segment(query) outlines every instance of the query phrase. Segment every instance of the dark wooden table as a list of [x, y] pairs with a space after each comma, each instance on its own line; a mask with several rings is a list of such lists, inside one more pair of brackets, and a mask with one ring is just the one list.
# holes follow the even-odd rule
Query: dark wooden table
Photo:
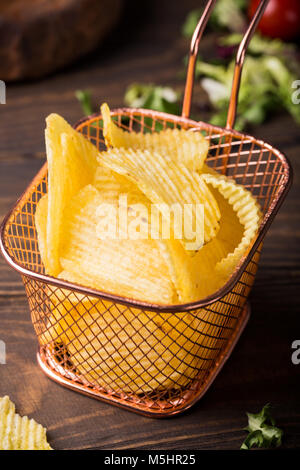
[[[19, 412], [31, 416], [48, 428], [48, 434], [52, 447], [60, 449], [238, 449], [245, 436], [246, 411], [255, 412], [270, 401], [274, 407], [273, 413], [279, 426], [284, 429], [284, 448], [300, 448], [300, 365], [293, 365], [291, 358], [293, 341], [300, 338], [300, 251], [299, 247], [300, 227], [300, 129], [287, 114], [275, 116], [267, 123], [253, 131], [256, 137], [262, 138], [287, 154], [293, 164], [295, 175], [293, 187], [266, 238], [258, 276], [251, 295], [252, 315], [248, 325], [233, 353], [211, 388], [198, 404], [185, 414], [168, 420], [149, 419], [88, 398], [67, 390], [49, 380], [38, 367], [36, 360], [37, 343], [31, 322], [24, 290], [19, 276], [0, 258], [0, 339], [5, 341], [7, 350], [7, 365], [0, 365], [0, 396], [8, 394], [15, 403]], [[74, 96], [75, 90], [89, 88], [93, 93], [95, 104], [107, 100], [112, 107], [122, 105], [125, 87], [133, 81], [152, 82], [183, 87], [182, 80], [178, 76], [188, 45], [180, 35], [180, 27], [187, 11], [200, 2], [194, 1], [172, 2], [160, 0], [141, 7], [142, 2], [131, 2], [118, 29], [97, 52], [81, 62], [49, 78], [36, 82], [7, 85], [7, 105], [0, 105], [0, 218], [4, 215], [44, 161], [44, 119], [51, 112], [60, 113], [72, 123], [82, 116]]]

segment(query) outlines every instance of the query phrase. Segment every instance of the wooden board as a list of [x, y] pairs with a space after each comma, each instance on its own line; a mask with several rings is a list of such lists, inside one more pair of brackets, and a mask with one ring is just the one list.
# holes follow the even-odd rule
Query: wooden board
[[122, 0], [50, 0], [9, 0], [0, 0], [0, 34], [1, 38], [0, 53], [0, 78], [6, 81], [42, 77], [58, 69], [66, 66], [85, 54], [92, 51], [116, 24], [120, 16]]

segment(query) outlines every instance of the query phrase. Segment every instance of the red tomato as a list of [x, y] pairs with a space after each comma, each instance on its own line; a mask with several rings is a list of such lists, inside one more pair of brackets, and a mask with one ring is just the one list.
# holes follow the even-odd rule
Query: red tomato
[[[284, 40], [289, 40], [298, 37], [300, 34], [300, 0], [270, 0], [268, 4], [261, 20], [258, 26], [258, 30], [264, 35], [274, 38], [280, 38]], [[252, 17], [261, 0], [251, 0], [249, 6], [248, 13], [250, 19]]]

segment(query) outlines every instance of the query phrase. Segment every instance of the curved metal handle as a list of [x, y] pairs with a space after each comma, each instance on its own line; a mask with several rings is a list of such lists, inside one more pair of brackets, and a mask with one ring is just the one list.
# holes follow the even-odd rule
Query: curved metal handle
[[195, 70], [196, 61], [198, 53], [199, 45], [201, 39], [208, 20], [216, 2], [216, 0], [209, 0], [197, 25], [192, 37], [190, 49], [188, 66], [182, 110], [182, 117], [188, 118], [190, 114], [191, 104], [193, 89], [194, 82]]
[[226, 129], [232, 129], [235, 122], [238, 99], [243, 63], [244, 65], [245, 54], [248, 46], [259, 22], [269, 1], [270, 0], [261, 0], [258, 7], [242, 40], [238, 49], [236, 57], [232, 87], [228, 111], [227, 118]]
[[[243, 64], [244, 62], [246, 50], [258, 24], [269, 1], [270, 0], [261, 0], [259, 5], [240, 44], [236, 57], [234, 73], [231, 93], [227, 117], [226, 128], [231, 129], [233, 128], [235, 122], [239, 90]], [[191, 103], [193, 88], [195, 71], [196, 59], [200, 42], [203, 32], [216, 1], [217, 0], [209, 0], [194, 32], [191, 42], [187, 74], [182, 111], [182, 116], [188, 118], [190, 114]]]

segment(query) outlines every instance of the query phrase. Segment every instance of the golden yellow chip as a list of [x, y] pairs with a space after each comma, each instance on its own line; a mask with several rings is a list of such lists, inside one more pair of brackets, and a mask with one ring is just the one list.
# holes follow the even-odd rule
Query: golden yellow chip
[[[174, 237], [180, 239], [183, 245], [192, 254], [202, 246], [203, 242], [207, 243], [215, 236], [219, 228], [219, 222], [221, 215], [217, 204], [201, 175], [190, 171], [182, 164], [173, 161], [156, 153], [145, 151], [115, 148], [100, 153], [98, 161], [102, 165], [126, 177], [135, 183], [138, 187], [149, 199], [152, 203], [157, 205], [164, 218], [169, 218], [171, 208], [185, 215], [189, 210], [192, 223], [183, 226], [184, 217], [175, 217], [174, 211], [170, 214], [174, 223], [174, 230], [178, 235]], [[204, 208], [204, 220], [203, 239], [198, 246], [192, 242], [195, 238], [195, 223], [197, 211], [201, 204]], [[193, 249], [189, 248], [193, 244]]]
[[[242, 236], [238, 244], [236, 244], [234, 250], [228, 253], [227, 256], [218, 262], [216, 268], [220, 275], [226, 276], [230, 275], [244, 254], [245, 254], [258, 230], [261, 214], [259, 206], [257, 202], [250, 192], [240, 185], [239, 185], [225, 176], [221, 175], [203, 174], [203, 177], [207, 184], [211, 185], [218, 190], [229, 203], [237, 215], [239, 221], [243, 228]], [[230, 233], [229, 230], [224, 236], [224, 238], [227, 242], [230, 241], [230, 236], [235, 234], [233, 228]]]
[[[201, 248], [197, 254], [192, 258], [186, 255], [185, 251], [177, 241], [171, 241], [168, 247], [161, 246], [161, 251], [167, 260], [169, 256], [169, 263], [168, 263], [173, 281], [177, 288], [180, 302], [185, 303], [199, 300], [211, 295], [223, 286], [234, 268], [240, 259], [238, 256], [235, 260], [229, 255], [235, 251], [236, 247], [240, 246], [244, 236], [245, 227], [238, 217], [239, 213], [235, 211], [232, 205], [219, 189], [212, 186], [211, 191], [218, 204], [221, 214], [220, 228], [215, 238]], [[214, 177], [225, 181], [232, 185], [232, 182], [225, 177], [221, 176], [213, 170], [208, 169]], [[226, 269], [222, 269], [224, 261], [229, 257], [231, 266]], [[258, 206], [253, 197], [249, 198], [255, 206], [255, 211], [259, 214]], [[256, 227], [257, 227], [257, 221], [253, 220]]]
[[50, 114], [46, 120], [47, 126], [45, 131], [48, 166], [48, 209], [47, 232], [47, 261], [48, 273], [55, 276], [62, 270], [59, 261], [59, 248], [63, 226], [64, 208], [72, 196], [78, 192], [78, 190], [87, 184], [92, 182], [97, 165], [96, 161], [98, 153], [97, 148], [93, 145], [82, 135], [77, 132], [61, 117], [55, 114]]
[[194, 257], [189, 257], [180, 243], [176, 240], [171, 241], [167, 247], [161, 246], [161, 253], [166, 259], [170, 258], [168, 264], [173, 282], [177, 288], [180, 302], [185, 303], [197, 301], [211, 295], [223, 286], [226, 281], [228, 276], [224, 273], [217, 270], [217, 264], [231, 253], [240, 242], [242, 238], [244, 229], [231, 205], [229, 203], [218, 190], [212, 188], [212, 192], [219, 206], [222, 215], [220, 223], [220, 228], [215, 238], [201, 248]]
[[117, 199], [120, 194], [128, 194], [132, 195], [136, 194], [138, 198], [140, 198], [143, 203], [145, 199], [145, 195], [137, 188], [136, 184], [131, 181], [126, 177], [115, 172], [99, 164], [94, 174], [93, 186], [108, 199], [110, 198]]
[[101, 111], [103, 119], [103, 134], [105, 138], [106, 145], [109, 147], [125, 148], [135, 150], [149, 150], [151, 153], [156, 152], [175, 161], [183, 164], [192, 171], [201, 169], [208, 153], [209, 143], [200, 132], [190, 131], [182, 129], [165, 129], [160, 132], [148, 133], [127, 132], [123, 130], [114, 123], [110, 115], [110, 111], [108, 106], [105, 102], [101, 107]]
[[8, 396], [0, 397], [0, 450], [52, 450], [47, 441], [46, 434], [46, 429], [32, 419], [25, 416], [23, 417], [15, 413], [15, 405], [10, 401]]
[[162, 304], [173, 304], [177, 297], [176, 292], [168, 273], [168, 269], [160, 254], [159, 248], [156, 240], [130, 239], [124, 236], [124, 231], [118, 231], [118, 207], [105, 199], [105, 194], [100, 192], [90, 184], [73, 197], [65, 212], [63, 237], [61, 247], [61, 256], [60, 260], [63, 270], [73, 273], [82, 280], [85, 286], [130, 298]]
[[[178, 295], [178, 301], [184, 303], [194, 298], [189, 294], [191, 286], [193, 286], [192, 277], [193, 273], [189, 270], [189, 265], [186, 261], [180, 243], [176, 240], [158, 240], [157, 242], [160, 249], [158, 256], [163, 255], [170, 275], [170, 278]], [[96, 172], [94, 181], [102, 195], [105, 195], [105, 202], [118, 203], [118, 198], [120, 194], [127, 196], [128, 211], [132, 210], [136, 204], [142, 203], [150, 213], [150, 202], [142, 192], [132, 183], [126, 178], [103, 167], [98, 167]], [[46, 267], [46, 261], [43, 248], [46, 244], [45, 234], [46, 230], [47, 214], [47, 195], [45, 195], [38, 204], [36, 215], [36, 225], [38, 234], [39, 246], [43, 262]], [[87, 285], [87, 279], [81, 279], [78, 273], [77, 278], [77, 283]], [[70, 281], [70, 274], [64, 278], [64, 273], [60, 273], [59, 278], [65, 279]], [[128, 219], [129, 223], [136, 214], [132, 214], [132, 219], [129, 212]], [[147, 233], [150, 234], [149, 221], [147, 224]], [[142, 227], [142, 222], [138, 219]]]
[[35, 223], [37, 234], [38, 244], [41, 257], [43, 263], [47, 273], [49, 271], [49, 267], [47, 253], [47, 224], [48, 202], [48, 196], [46, 193], [38, 202], [36, 207], [35, 218]]
[[[172, 232], [170, 230], [170, 239], [162, 239], [162, 226], [161, 219], [155, 218], [151, 220], [151, 201], [140, 191], [136, 185], [127, 178], [104, 167], [99, 166], [96, 171], [95, 184], [99, 191], [112, 201], [114, 200], [120, 204], [119, 196], [127, 198], [128, 222], [136, 227], [141, 226], [140, 232], [143, 233], [146, 239], [150, 238], [151, 234], [151, 225], [153, 230], [159, 237], [157, 241], [160, 251], [160, 255], [162, 255], [168, 267], [169, 274], [178, 295], [178, 300], [183, 303], [192, 297], [189, 294], [192, 284], [192, 273], [189, 269], [189, 266], [185, 259], [186, 254], [179, 241], [174, 239]], [[143, 212], [146, 208], [146, 213]]]

